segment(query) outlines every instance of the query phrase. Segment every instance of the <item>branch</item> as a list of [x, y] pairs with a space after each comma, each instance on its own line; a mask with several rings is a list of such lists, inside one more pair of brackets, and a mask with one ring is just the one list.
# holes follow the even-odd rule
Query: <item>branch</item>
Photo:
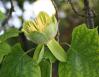
[[78, 16], [84, 17], [86, 16], [79, 13], [78, 12], [75, 8], [71, 0], [68, 0], [68, 1], [71, 6], [71, 7], [75, 14], [79, 15]]
[[84, 4], [85, 14], [87, 18], [86, 19], [86, 23], [87, 21], [88, 28], [94, 28], [94, 14], [92, 10], [90, 8], [89, 4], [89, 0], [84, 0]]
[[11, 6], [10, 11], [9, 9], [9, 13], [6, 19], [2, 22], [2, 26], [5, 26], [8, 21], [11, 17], [12, 13], [14, 10], [14, 8], [12, 0], [10, 0]]

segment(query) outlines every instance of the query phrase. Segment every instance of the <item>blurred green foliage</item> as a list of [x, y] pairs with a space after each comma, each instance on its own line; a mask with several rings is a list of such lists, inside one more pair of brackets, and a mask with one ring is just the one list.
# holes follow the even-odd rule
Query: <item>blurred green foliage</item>
[[[61, 43], [66, 42], [70, 43], [71, 39], [71, 34], [74, 27], [84, 22], [85, 22], [85, 18], [77, 15], [77, 14], [74, 13], [73, 9], [72, 9], [70, 4], [69, 4], [68, 0], [51, 0], [54, 1], [56, 9], [57, 9], [59, 24], [60, 37], [60, 41]], [[99, 25], [99, 21], [98, 23], [99, 17], [99, 3], [98, 5], [99, 1], [99, 0], [89, 0], [90, 2], [90, 6], [95, 13], [96, 14], [95, 21], [95, 26]], [[83, 0], [71, 0], [74, 7], [77, 11], [78, 13], [83, 14], [85, 13], [84, 8]], [[23, 9], [23, 5], [25, 1], [29, 1], [27, 2], [32, 3], [36, 0], [14, 0], [17, 1], [18, 5], [22, 10], [23, 12], [24, 10]], [[22, 17], [21, 17], [18, 18], [23, 21], [22, 22], [23, 24], [24, 21]], [[3, 3], [10, 1], [8, 0], [3, 0]], [[1, 16], [1, 12], [0, 15], [1, 19], [3, 17], [4, 19], [4, 16]], [[8, 26], [7, 27], [8, 29]]]
[[[71, 6], [68, 1], [69, 0], [52, 0], [54, 1], [58, 16], [59, 28], [59, 34], [60, 32], [59, 39], [60, 37], [59, 42], [60, 44], [64, 46], [62, 47], [66, 47], [65, 41], [67, 43], [71, 43], [72, 33], [73, 29], [80, 24], [84, 23], [86, 19], [85, 18], [80, 16], [75, 13], [74, 12]], [[0, 10], [0, 28], [1, 26], [7, 29], [5, 31], [5, 34], [0, 36], [0, 47], [1, 47], [0, 51], [1, 51], [6, 54], [1, 54], [0, 62], [2, 61], [3, 57], [9, 53], [10, 51], [10, 47], [6, 45], [8, 44], [10, 44], [12, 46], [18, 42], [18, 43], [22, 43], [21, 44], [21, 46], [20, 46], [18, 45], [17, 45], [11, 50], [16, 51], [17, 51], [18, 48], [18, 51], [22, 51], [23, 54], [23, 52], [29, 53], [28, 52], [26, 52], [28, 50], [32, 48], [36, 49], [35, 48], [36, 45], [27, 40], [27, 38], [23, 35], [25, 34], [21, 33], [16, 29], [14, 29], [10, 31], [11, 27], [7, 22], [7, 25], [6, 26], [2, 26], [1, 21], [5, 20], [8, 12], [8, 9], [5, 10], [7, 10], [5, 14], [3, 14]], [[62, 58], [66, 56], [63, 52], [63, 54], [61, 52], [57, 53], [56, 51], [57, 51], [62, 48], [59, 48], [59, 44], [54, 41], [52, 41], [51, 45], [51, 47], [49, 43], [49, 49], [50, 49], [52, 53], [46, 52], [50, 50], [46, 50], [47, 51], [43, 54], [44, 56], [44, 60], [47, 59], [48, 59], [48, 63], [46, 60], [45, 63], [47, 62], [48, 65], [44, 67], [48, 67], [48, 69], [51, 69], [52, 68], [50, 64], [50, 62], [53, 63], [58, 59], [60, 60]], [[5, 69], [2, 68], [2, 72], [0, 73], [1, 75], [2, 73], [3, 72], [8, 71], [6, 75], [4, 72], [4, 77], [8, 76], [11, 77], [8, 75], [10, 75], [8, 70], [9, 68], [13, 65], [17, 63], [13, 61], [15, 61], [12, 57], [16, 57], [15, 58], [17, 61], [17, 57], [16, 53], [12, 52], [12, 54], [11, 53], [9, 58], [2, 63], [5, 65], [3, 66]], [[98, 19], [99, 21], [99, 0], [89, 0], [90, 2], [90, 6], [92, 9], [94, 13], [95, 11], [96, 16], [94, 22], [95, 20], [95, 26], [98, 26], [99, 24]], [[24, 71], [23, 69], [22, 75], [23, 73], [23, 72], [27, 70], [31, 70], [31, 66], [33, 66], [33, 67], [38, 69], [39, 70], [35, 70], [35, 71], [40, 73], [39, 68], [41, 67], [34, 67], [36, 66], [32, 63], [27, 64], [23, 63], [18, 62], [20, 61], [18, 60], [17, 62], [21, 64], [14, 67], [12, 68], [15, 68], [14, 72], [11, 68], [10, 72], [14, 77], [14, 73], [18, 73], [15, 71], [18, 69], [20, 69], [20, 67], [19, 66], [23, 64], [24, 66], [22, 68], [27, 67]], [[84, 7], [83, 0], [72, 0], [72, 3], [75, 9], [79, 13], [84, 15], [85, 11], [84, 12]], [[22, 13], [24, 12], [23, 5], [25, 1], [29, 1], [27, 2], [32, 3], [36, 0], [15, 0], [18, 4], [18, 5], [21, 9], [23, 11]], [[36, 58], [38, 61], [39, 63], [42, 58], [42, 54], [38, 52], [39, 53], [36, 53], [38, 57], [40, 57], [41, 58]], [[21, 25], [23, 24], [24, 20], [22, 16], [19, 16], [21, 17], [17, 17], [21, 20], [22, 24]], [[23, 58], [22, 58], [24, 63], [25, 58], [28, 57], [31, 62], [30, 57], [27, 56], [25, 54]], [[2, 0], [5, 6], [6, 1], [7, 2], [11, 0]], [[33, 49], [33, 52], [29, 52], [30, 56], [33, 56], [34, 51]], [[10, 67], [8, 67], [8, 69], [5, 66], [7, 65], [7, 63], [5, 62], [8, 62], [12, 64], [8, 64]], [[3, 50], [7, 50], [9, 51], [5, 53]], [[49, 74], [50, 70], [49, 72], [46, 68], [45, 71], [46, 69], [45, 73], [47, 71]], [[60, 58], [59, 56], [57, 58], [57, 55], [59, 55], [61, 54]], [[23, 49], [23, 50], [21, 50], [20, 48], [22, 46]], [[84, 31], [80, 33], [86, 32], [85, 31], [81, 30], [80, 31]], [[77, 45], [73, 45], [78, 47], [78, 43]], [[74, 55], [73, 53], [74, 57], [76, 57], [75, 54]], [[20, 59], [20, 55], [19, 56], [18, 59]], [[5, 43], [6, 41], [8, 43], [6, 44]], [[10, 57], [12, 58], [10, 61]], [[79, 46], [78, 50], [80, 48]], [[73, 52], [72, 49], [71, 52]], [[21, 53], [21, 52], [19, 52], [19, 54]], [[15, 55], [12, 55], [13, 53]], [[20, 71], [19, 73], [17, 74], [20, 74]], [[84, 36], [83, 38], [85, 39]], [[63, 51], [64, 53], [64, 50], [62, 50]], [[27, 76], [29, 75], [28, 73]], [[31, 73], [30, 75], [32, 76]], [[3, 43], [1, 43], [2, 41]], [[88, 43], [84, 43], [86, 44]], [[83, 45], [85, 46], [87, 45]], [[46, 49], [46, 47], [44, 48]], [[41, 54], [40, 56], [39, 55], [40, 54]], [[53, 55], [54, 53], [54, 57]], [[74, 61], [73, 59], [72, 61]], [[38, 75], [40, 75], [39, 73]], [[75, 35], [76, 37], [76, 34]], [[88, 39], [89, 41], [89, 38]], [[54, 45], [53, 43], [54, 42]], [[23, 51], [24, 50], [26, 51], [24, 51]], [[55, 52], [52, 52], [53, 51]]]
[[0, 21], [2, 21], [6, 16], [0, 11]]

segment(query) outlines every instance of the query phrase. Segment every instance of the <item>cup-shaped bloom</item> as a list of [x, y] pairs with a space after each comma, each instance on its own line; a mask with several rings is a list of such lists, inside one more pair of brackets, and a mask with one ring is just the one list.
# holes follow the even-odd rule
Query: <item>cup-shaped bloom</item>
[[29, 20], [24, 22], [22, 30], [28, 39], [32, 41], [37, 44], [42, 43], [46, 43], [52, 39], [53, 38], [54, 38], [57, 33], [57, 27], [58, 29], [57, 21], [55, 17], [55, 16], [50, 17], [47, 13], [43, 12], [40, 12], [37, 17], [33, 20]]

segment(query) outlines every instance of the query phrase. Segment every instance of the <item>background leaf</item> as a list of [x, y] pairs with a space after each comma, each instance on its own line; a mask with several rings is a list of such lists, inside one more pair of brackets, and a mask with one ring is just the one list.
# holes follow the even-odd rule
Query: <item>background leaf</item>
[[0, 64], [4, 56], [11, 52], [11, 47], [6, 43], [0, 43]]
[[12, 37], [16, 37], [20, 34], [19, 33], [18, 29], [13, 28], [9, 30], [2, 35], [0, 37], [0, 43], [3, 42]]
[[72, 35], [72, 40], [71, 47], [68, 51], [67, 56], [67, 62], [65, 63], [60, 63], [59, 68], [59, 77], [99, 77], [99, 36], [97, 30], [97, 28], [93, 29], [88, 29], [85, 24], [84, 24], [80, 26], [75, 28]]
[[6, 16], [0, 11], [0, 21], [2, 21]]
[[32, 59], [33, 58], [31, 58], [25, 54], [24, 53], [19, 44], [17, 44], [17, 46], [16, 44], [12, 50], [14, 52], [11, 53], [7, 56], [6, 57], [3, 62], [1, 67], [0, 74], [1, 77], [41, 77], [41, 74], [39, 65], [35, 65], [35, 64]]
[[40, 63], [41, 73], [41, 77], [52, 77], [52, 65], [49, 60], [44, 60]]
[[57, 59], [62, 62], [65, 62], [66, 60], [66, 56], [67, 58], [66, 52], [64, 50], [55, 39], [53, 39], [49, 42], [48, 43], [47, 45], [49, 49], [55, 57]]

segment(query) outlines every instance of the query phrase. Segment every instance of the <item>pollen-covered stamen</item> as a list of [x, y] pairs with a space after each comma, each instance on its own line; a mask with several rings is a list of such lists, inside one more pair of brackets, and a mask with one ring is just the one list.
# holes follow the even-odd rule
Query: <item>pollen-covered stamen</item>
[[52, 23], [56, 24], [56, 18], [54, 17], [49, 17], [49, 15], [48, 14], [44, 12], [40, 12], [40, 14], [33, 20], [31, 20], [25, 21], [23, 28], [23, 32], [28, 33], [30, 33], [35, 31], [42, 32], [40, 33], [44, 32], [44, 31], [47, 26], [49, 26], [50, 23]]
[[37, 31], [37, 29], [33, 26], [37, 24], [34, 24], [34, 22], [29, 20], [30, 21], [26, 21], [24, 24], [23, 29], [26, 33], [30, 33], [34, 31]]
[[41, 21], [42, 20], [36, 19], [35, 23], [36, 22], [37, 23], [37, 27], [38, 27], [40, 32], [42, 32], [44, 28], [44, 26]]
[[44, 31], [45, 27], [51, 22], [51, 18], [46, 14], [47, 13], [41, 12], [36, 19], [37, 27], [38, 27], [40, 32]]

